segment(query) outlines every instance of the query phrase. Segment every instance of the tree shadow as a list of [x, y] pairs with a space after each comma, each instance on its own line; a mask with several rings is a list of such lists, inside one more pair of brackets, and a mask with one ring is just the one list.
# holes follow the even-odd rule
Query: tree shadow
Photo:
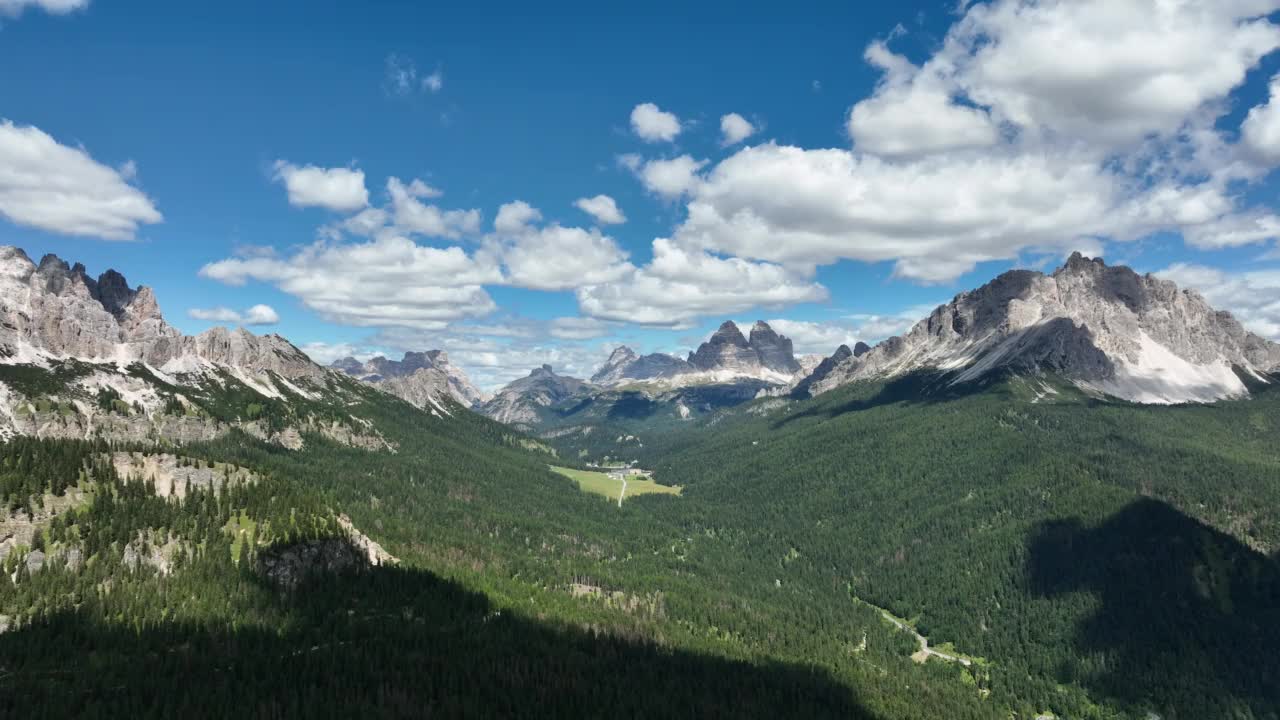
[[1280, 706], [1280, 565], [1230, 536], [1213, 529], [1159, 501], [1144, 498], [1129, 505], [1096, 527], [1085, 527], [1078, 520], [1045, 522], [1031, 535], [1026, 575], [1033, 594], [1062, 600], [1062, 608], [1079, 602], [1066, 596], [1083, 591], [1094, 595], [1098, 610], [1077, 626], [1072, 661], [1061, 668], [1060, 675], [1083, 684], [1098, 696], [1113, 698], [1140, 712], [1154, 710], [1167, 718], [1276, 717]]
[[[497, 610], [485, 596], [423, 570], [385, 566], [356, 570], [307, 577], [287, 593], [248, 570], [239, 571], [240, 581], [251, 585], [247, 607], [211, 613], [209, 622], [106, 622], [86, 611], [65, 611], [0, 637], [0, 717], [173, 717], [310, 718], [389, 717], [872, 717], [866, 709], [825, 671], [780, 663], [747, 663], [700, 655], [584, 625], [552, 624]], [[219, 598], [191, 598], [219, 608]]]
[[771, 426], [775, 430], [805, 419], [829, 420], [848, 413], [861, 412], [888, 405], [928, 405], [948, 402], [993, 390], [998, 391], [1009, 377], [1009, 373], [993, 372], [969, 382], [953, 384], [954, 374], [936, 371], [918, 371], [880, 382], [860, 384], [851, 390], [853, 397], [842, 398], [818, 396], [809, 407], [776, 420]]

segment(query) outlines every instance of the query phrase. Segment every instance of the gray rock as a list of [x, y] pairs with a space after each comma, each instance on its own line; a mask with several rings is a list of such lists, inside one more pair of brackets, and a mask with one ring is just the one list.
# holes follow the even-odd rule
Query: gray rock
[[537, 423], [540, 409], [565, 401], [589, 387], [583, 381], [569, 377], [556, 375], [550, 365], [544, 365], [526, 377], [508, 384], [491, 399], [479, 408], [480, 412], [502, 423], [526, 426]]
[[[822, 386], [828, 377], [848, 359], [855, 357], [855, 352], [842, 343], [832, 355], [826, 358], [814, 369], [812, 373], [797, 384], [793, 392], [802, 397], [812, 394], [814, 386]], [[858, 343], [859, 346], [865, 347], [864, 343]]]
[[922, 369], [953, 373], [953, 383], [974, 380], [998, 369], [1024, 373], [1051, 372], [1060, 374], [1089, 390], [1137, 402], [1204, 402], [1248, 394], [1235, 370], [1260, 376], [1280, 368], [1280, 346], [1246, 331], [1229, 313], [1216, 311], [1195, 291], [1180, 290], [1171, 282], [1075, 254], [1051, 275], [1023, 270], [1008, 271], [976, 290], [962, 293], [915, 325], [905, 336], [890, 338], [869, 351], [847, 357], [807, 384], [814, 395], [853, 381], [894, 376]]
[[748, 345], [756, 351], [760, 364], [769, 369], [782, 373], [793, 374], [799, 371], [801, 366], [794, 356], [792, 341], [784, 336], [779, 335], [766, 323], [758, 320], [751, 329]]
[[330, 367], [369, 383], [420, 408], [426, 408], [433, 402], [447, 397], [470, 409], [486, 399], [485, 395], [473, 385], [462, 370], [452, 365], [444, 351], [433, 350], [426, 352], [406, 352], [402, 360], [396, 361], [379, 356], [362, 363], [351, 356], [335, 361]]
[[46, 559], [46, 553], [40, 550], [34, 550], [27, 554], [25, 563], [28, 573], [34, 575], [43, 569]]
[[603, 385], [617, 385], [629, 382], [672, 378], [680, 375], [694, 372], [695, 368], [684, 360], [664, 353], [654, 353], [640, 356], [626, 346], [621, 346], [612, 352], [610, 357], [591, 378], [592, 383]]
[[710, 338], [689, 355], [688, 361], [694, 368], [705, 371], [721, 369], [734, 371], [755, 369], [761, 365], [757, 352], [752, 348], [735, 323], [726, 320]]

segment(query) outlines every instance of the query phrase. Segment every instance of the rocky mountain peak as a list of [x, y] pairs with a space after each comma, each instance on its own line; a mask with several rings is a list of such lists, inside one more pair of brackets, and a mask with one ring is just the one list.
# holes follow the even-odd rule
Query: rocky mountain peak
[[352, 356], [348, 356], [334, 361], [330, 366], [343, 372], [352, 375], [358, 375], [365, 364]]
[[544, 364], [526, 376], [510, 383], [497, 392], [494, 397], [479, 407], [480, 412], [500, 422], [522, 426], [536, 422], [540, 409], [566, 400], [587, 387], [586, 383], [575, 378], [555, 374], [550, 364]]
[[131, 288], [124, 276], [115, 270], [104, 271], [95, 281], [81, 264], [72, 265], [53, 254], [43, 256], [37, 265], [19, 248], [0, 247], [0, 351], [10, 357], [26, 357], [32, 362], [42, 362], [41, 358], [71, 358], [119, 363], [145, 362], [157, 368], [172, 367], [174, 372], [195, 372], [212, 364], [255, 373], [273, 372], [288, 379], [322, 376], [325, 372], [279, 335], [258, 337], [244, 330], [230, 331], [219, 326], [196, 336], [184, 336], [164, 320], [153, 291], [146, 287]]
[[752, 327], [750, 340], [743, 336], [737, 325], [731, 321], [725, 321], [713, 335], [694, 352], [689, 355], [688, 361], [696, 370], [709, 371], [727, 371], [743, 374], [767, 370], [783, 374], [794, 374], [800, 370], [800, 365], [794, 356], [791, 340], [778, 334], [766, 322], [758, 321]]
[[712, 345], [732, 345], [741, 347], [745, 347], [750, 343], [738, 327], [735, 322], [730, 320], [722, 323], [715, 333], [709, 338], [708, 343]]
[[799, 371], [801, 366], [794, 356], [792, 340], [780, 335], [763, 321], [757, 321], [752, 328], [748, 345], [757, 352], [761, 365], [767, 368], [782, 373], [792, 374]]
[[[119, 317], [134, 299], [136, 295], [135, 291], [130, 288], [124, 276], [113, 269], [110, 269], [100, 275], [96, 283], [96, 296], [106, 309]], [[80, 274], [84, 274], [83, 266], [76, 264]]]
[[443, 397], [450, 397], [467, 407], [472, 407], [484, 400], [486, 396], [473, 385], [462, 370], [451, 365], [447, 353], [441, 350], [407, 351], [399, 362], [379, 355], [363, 363], [352, 356], [333, 361], [331, 367], [371, 384], [412, 404], [424, 408]]
[[1229, 313], [1214, 310], [1196, 292], [1181, 290], [1174, 283], [1076, 253], [1051, 274], [1015, 269], [972, 291], [961, 293], [915, 325], [907, 335], [888, 339], [872, 349], [846, 359], [810, 385], [818, 392], [858, 379], [892, 376], [923, 369], [953, 373], [953, 383], [974, 380], [996, 369], [1030, 373], [1057, 372], [1085, 389], [1141, 403], [1202, 402], [1248, 394], [1238, 372], [1260, 375], [1280, 369], [1280, 346], [1247, 332]]
[[614, 385], [632, 381], [664, 380], [694, 371], [691, 365], [684, 360], [664, 353], [654, 353], [640, 356], [627, 346], [620, 346], [611, 353], [609, 358], [590, 378], [591, 382], [604, 385]]
[[[864, 342], [858, 341], [854, 347], [851, 354], [855, 357], [860, 357], [871, 350], [871, 346]], [[842, 344], [841, 349], [848, 350], [847, 346], [843, 345]], [[837, 352], [839, 354], [839, 348]]]
[[635, 360], [638, 356], [632, 349], [624, 345], [616, 348], [612, 351], [605, 365], [615, 366], [627, 362]]

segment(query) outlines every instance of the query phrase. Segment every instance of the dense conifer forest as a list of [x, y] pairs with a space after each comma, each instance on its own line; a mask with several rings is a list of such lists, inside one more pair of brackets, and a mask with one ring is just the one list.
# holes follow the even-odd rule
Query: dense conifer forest
[[[77, 496], [80, 504], [43, 522], [32, 543], [8, 554], [0, 587], [0, 714], [17, 717], [590, 716], [961, 718], [1148, 718], [1276, 718], [1280, 705], [1280, 567], [1280, 394], [1265, 391], [1249, 401], [1161, 409], [1099, 402], [1065, 393], [1036, 403], [1014, 379], [947, 395], [921, 391], [927, 378], [849, 387], [809, 401], [770, 399], [684, 424], [652, 428], [637, 459], [682, 496], [638, 496], [617, 507], [546, 468], [566, 461], [507, 428], [452, 406], [452, 416], [432, 416], [371, 392], [359, 408], [396, 448], [373, 453], [307, 435], [303, 451], [286, 450], [239, 433], [179, 449], [16, 438], [0, 447], [0, 500], [19, 515]], [[400, 560], [396, 564], [311, 574], [295, 587], [274, 586], [262, 573], [263, 559], [328, 539], [346, 540], [339, 513]], [[226, 483], [165, 498], [147, 477], [119, 477], [107, 453], [162, 451], [226, 474]], [[888, 617], [919, 632], [938, 655], [922, 657], [918, 639]]]

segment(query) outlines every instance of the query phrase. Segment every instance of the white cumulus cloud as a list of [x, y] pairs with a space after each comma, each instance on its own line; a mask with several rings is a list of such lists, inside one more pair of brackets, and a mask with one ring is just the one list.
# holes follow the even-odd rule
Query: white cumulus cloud
[[698, 173], [708, 162], [704, 160], [697, 160], [686, 154], [674, 158], [647, 161], [639, 167], [638, 174], [645, 187], [652, 192], [668, 199], [675, 199], [692, 192], [698, 187], [702, 179]]
[[253, 280], [269, 283], [298, 298], [308, 307], [331, 321], [358, 326], [398, 326], [440, 329], [457, 320], [487, 315], [497, 307], [482, 285], [502, 282], [502, 275], [496, 260], [482, 253], [472, 255], [457, 247], [439, 248], [422, 246], [403, 236], [384, 235], [367, 242], [353, 243], [316, 242], [287, 256], [267, 256], [227, 259], [202, 266], [199, 275], [235, 286]]
[[720, 123], [721, 133], [721, 145], [727, 147], [741, 142], [757, 132], [757, 128], [740, 114], [736, 113], [730, 113], [721, 117]]
[[190, 317], [201, 320], [222, 323], [229, 323], [248, 326], [273, 325], [279, 322], [278, 313], [270, 306], [263, 304], [257, 304], [241, 312], [222, 306], [206, 309], [194, 308], [187, 311]]
[[626, 218], [617, 206], [615, 201], [610, 195], [600, 194], [590, 198], [580, 198], [574, 202], [574, 206], [590, 215], [601, 225], [609, 225], [626, 223]]
[[822, 286], [775, 264], [752, 262], [738, 258], [722, 258], [704, 252], [687, 250], [668, 239], [655, 239], [653, 243], [653, 260], [647, 265], [631, 270], [616, 282], [578, 288], [577, 295], [580, 308], [585, 315], [605, 320], [669, 327], [689, 327], [697, 317], [737, 312], [756, 307], [780, 307], [797, 303], [826, 300], [827, 292]]
[[349, 212], [361, 209], [368, 204], [368, 192], [365, 185], [365, 176], [362, 170], [347, 168], [325, 168], [312, 165], [298, 166], [283, 160], [278, 160], [273, 167], [275, 180], [284, 184], [290, 204], [296, 207], [321, 207], [339, 212]]
[[43, 10], [53, 15], [64, 15], [88, 7], [90, 0], [0, 0], [0, 15], [15, 17], [21, 15], [24, 10], [30, 8]]
[[646, 142], [671, 142], [678, 136], [682, 129], [681, 124], [677, 116], [669, 112], [663, 111], [653, 103], [643, 103], [635, 106], [630, 117], [632, 129], [636, 135]]
[[1280, 74], [1271, 79], [1269, 99], [1267, 103], [1255, 107], [1250, 110], [1241, 127], [1242, 140], [1245, 146], [1260, 159], [1270, 165], [1280, 164]]
[[509, 234], [514, 234], [525, 230], [528, 225], [541, 219], [541, 212], [524, 201], [519, 200], [504, 204], [500, 207], [494, 222], [494, 228], [498, 233]]
[[7, 120], [0, 122], [0, 214], [11, 222], [55, 233], [118, 240], [133, 239], [140, 225], [160, 222], [163, 218], [149, 197], [129, 182], [136, 171], [129, 173], [98, 163], [84, 148], [65, 146], [35, 126], [19, 126]]

